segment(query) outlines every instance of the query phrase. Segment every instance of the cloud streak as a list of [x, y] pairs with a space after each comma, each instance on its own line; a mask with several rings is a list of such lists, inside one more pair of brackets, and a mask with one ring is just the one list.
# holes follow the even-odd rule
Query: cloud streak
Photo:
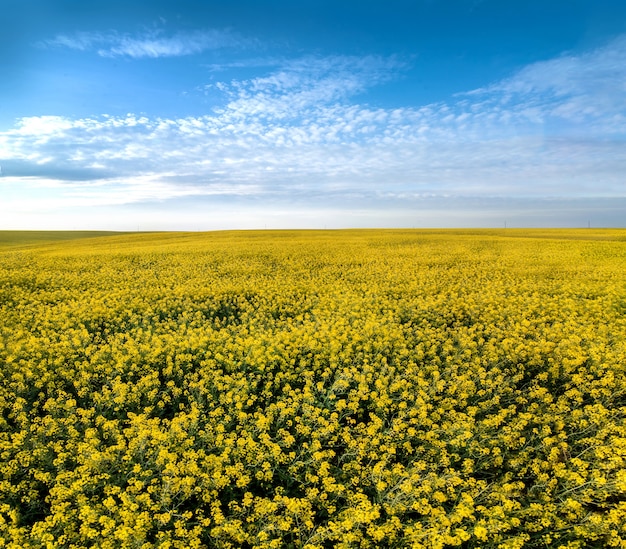
[[238, 48], [248, 45], [252, 42], [228, 30], [206, 29], [168, 35], [160, 28], [137, 35], [125, 34], [114, 31], [103, 33], [94, 32], [88, 33], [84, 32], [70, 35], [59, 35], [40, 44], [45, 47], [59, 47], [82, 51], [95, 51], [100, 57], [127, 57], [135, 59], [148, 58], [177, 57], [197, 54], [210, 50], [216, 50], [226, 48]]
[[387, 58], [379, 56], [367, 56], [363, 57], [347, 56], [313, 57], [309, 56], [299, 59], [286, 61], [276, 70], [266, 75], [248, 80], [227, 83], [221, 82], [213, 86], [231, 99], [223, 110], [218, 111], [221, 116], [232, 119], [262, 118], [267, 119], [297, 119], [313, 112], [319, 112], [319, 107], [342, 102], [370, 87], [393, 79], [405, 64], [394, 58]]
[[502, 109], [517, 117], [524, 116], [537, 122], [558, 124], [565, 130], [583, 129], [586, 136], [591, 132], [613, 135], [624, 133], [626, 89], [626, 70], [624, 62], [626, 55], [626, 36], [621, 36], [604, 46], [579, 55], [565, 54], [556, 58], [531, 64], [510, 77], [486, 87], [463, 94], [475, 101], [483, 98], [493, 110]]

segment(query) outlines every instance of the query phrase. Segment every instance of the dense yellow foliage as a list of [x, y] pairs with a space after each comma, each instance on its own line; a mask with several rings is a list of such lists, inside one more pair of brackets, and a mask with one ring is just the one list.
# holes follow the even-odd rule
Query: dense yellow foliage
[[0, 255], [0, 547], [22, 548], [377, 547], [417, 548], [626, 547], [626, 231], [516, 231], [389, 231], [265, 232], [131, 235], [6, 248]]

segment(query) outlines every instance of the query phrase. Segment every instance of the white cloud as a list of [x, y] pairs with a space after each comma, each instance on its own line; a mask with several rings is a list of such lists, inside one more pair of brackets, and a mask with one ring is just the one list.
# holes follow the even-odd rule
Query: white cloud
[[[497, 201], [504, 197], [528, 205], [558, 197], [589, 202], [625, 195], [626, 141], [626, 68], [616, 61], [625, 53], [626, 39], [618, 39], [605, 47], [579, 55], [570, 55], [530, 65], [507, 79], [459, 97], [455, 102], [393, 109], [374, 108], [354, 101], [355, 97], [369, 87], [389, 80], [404, 66], [397, 59], [378, 57], [305, 57], [274, 65], [262, 76], [245, 80], [215, 83], [214, 88], [226, 98], [225, 106], [205, 116], [177, 118], [152, 118], [133, 114], [75, 119], [53, 116], [22, 118], [13, 129], [0, 133], [2, 184], [16, 193], [11, 208], [40, 209], [59, 207], [91, 208], [184, 200], [195, 197], [217, 209], [236, 203], [246, 210], [261, 202], [264, 209], [301, 212], [346, 210], [368, 212], [361, 219], [399, 219], [397, 211], [428, 206], [431, 196], [440, 209], [459, 200]], [[117, 42], [135, 55], [145, 55], [152, 46]], [[169, 51], [192, 51], [192, 40], [185, 47], [169, 43]], [[90, 49], [95, 44], [83, 37], [76, 43]], [[166, 49], [154, 47], [153, 53], [164, 56]]]
[[567, 124], [567, 130], [572, 131], [576, 125], [587, 134], [591, 132], [614, 133], [624, 134], [626, 94], [626, 36], [620, 36], [604, 46], [582, 54], [566, 54], [553, 59], [531, 64], [505, 80], [465, 94], [473, 100], [480, 98], [495, 109], [499, 108], [518, 118], [525, 118], [535, 123], [554, 123]]
[[71, 35], [57, 35], [55, 38], [42, 41], [38, 45], [42, 47], [65, 47], [71, 49], [82, 51], [86, 51], [92, 49], [96, 44], [104, 42], [110, 42], [113, 38], [118, 36], [114, 33], [107, 34], [94, 32], [79, 32]]
[[248, 119], [252, 117], [261, 117], [265, 119], [297, 118], [302, 117], [311, 109], [318, 111], [321, 106], [337, 103], [380, 83], [391, 79], [404, 64], [394, 58], [375, 56], [358, 57], [350, 56], [341, 56], [319, 57], [308, 56], [300, 59], [286, 61], [276, 70], [267, 75], [248, 80], [226, 83], [222, 82], [212, 86], [229, 96], [230, 101], [220, 113], [222, 117], [232, 119]]
[[18, 128], [16, 133], [20, 135], [38, 135], [43, 136], [56, 134], [72, 127], [75, 124], [70, 120], [66, 118], [58, 116], [35, 116], [20, 119], [17, 124]]
[[136, 35], [124, 34], [113, 31], [106, 33], [78, 33], [71, 35], [60, 35], [41, 44], [45, 46], [63, 47], [83, 51], [95, 50], [100, 57], [129, 57], [137, 59], [142, 58], [176, 57], [197, 54], [209, 50], [238, 47], [249, 45], [252, 41], [245, 39], [230, 31], [212, 29], [191, 31], [184, 33], [178, 32], [168, 36], [163, 30], [158, 29]]

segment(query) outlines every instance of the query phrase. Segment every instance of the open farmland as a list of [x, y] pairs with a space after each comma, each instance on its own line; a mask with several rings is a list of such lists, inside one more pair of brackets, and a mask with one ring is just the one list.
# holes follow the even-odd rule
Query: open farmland
[[24, 548], [353, 547], [626, 547], [626, 230], [459, 231], [363, 230], [135, 234], [1, 247], [0, 257], [0, 547]]

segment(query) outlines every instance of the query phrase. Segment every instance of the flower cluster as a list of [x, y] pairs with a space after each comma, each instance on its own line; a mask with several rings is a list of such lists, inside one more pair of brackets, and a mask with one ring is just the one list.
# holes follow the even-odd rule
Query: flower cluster
[[622, 231], [403, 231], [270, 232], [125, 235], [0, 249], [0, 548], [253, 548], [405, 547], [418, 548], [626, 547], [626, 233]]

